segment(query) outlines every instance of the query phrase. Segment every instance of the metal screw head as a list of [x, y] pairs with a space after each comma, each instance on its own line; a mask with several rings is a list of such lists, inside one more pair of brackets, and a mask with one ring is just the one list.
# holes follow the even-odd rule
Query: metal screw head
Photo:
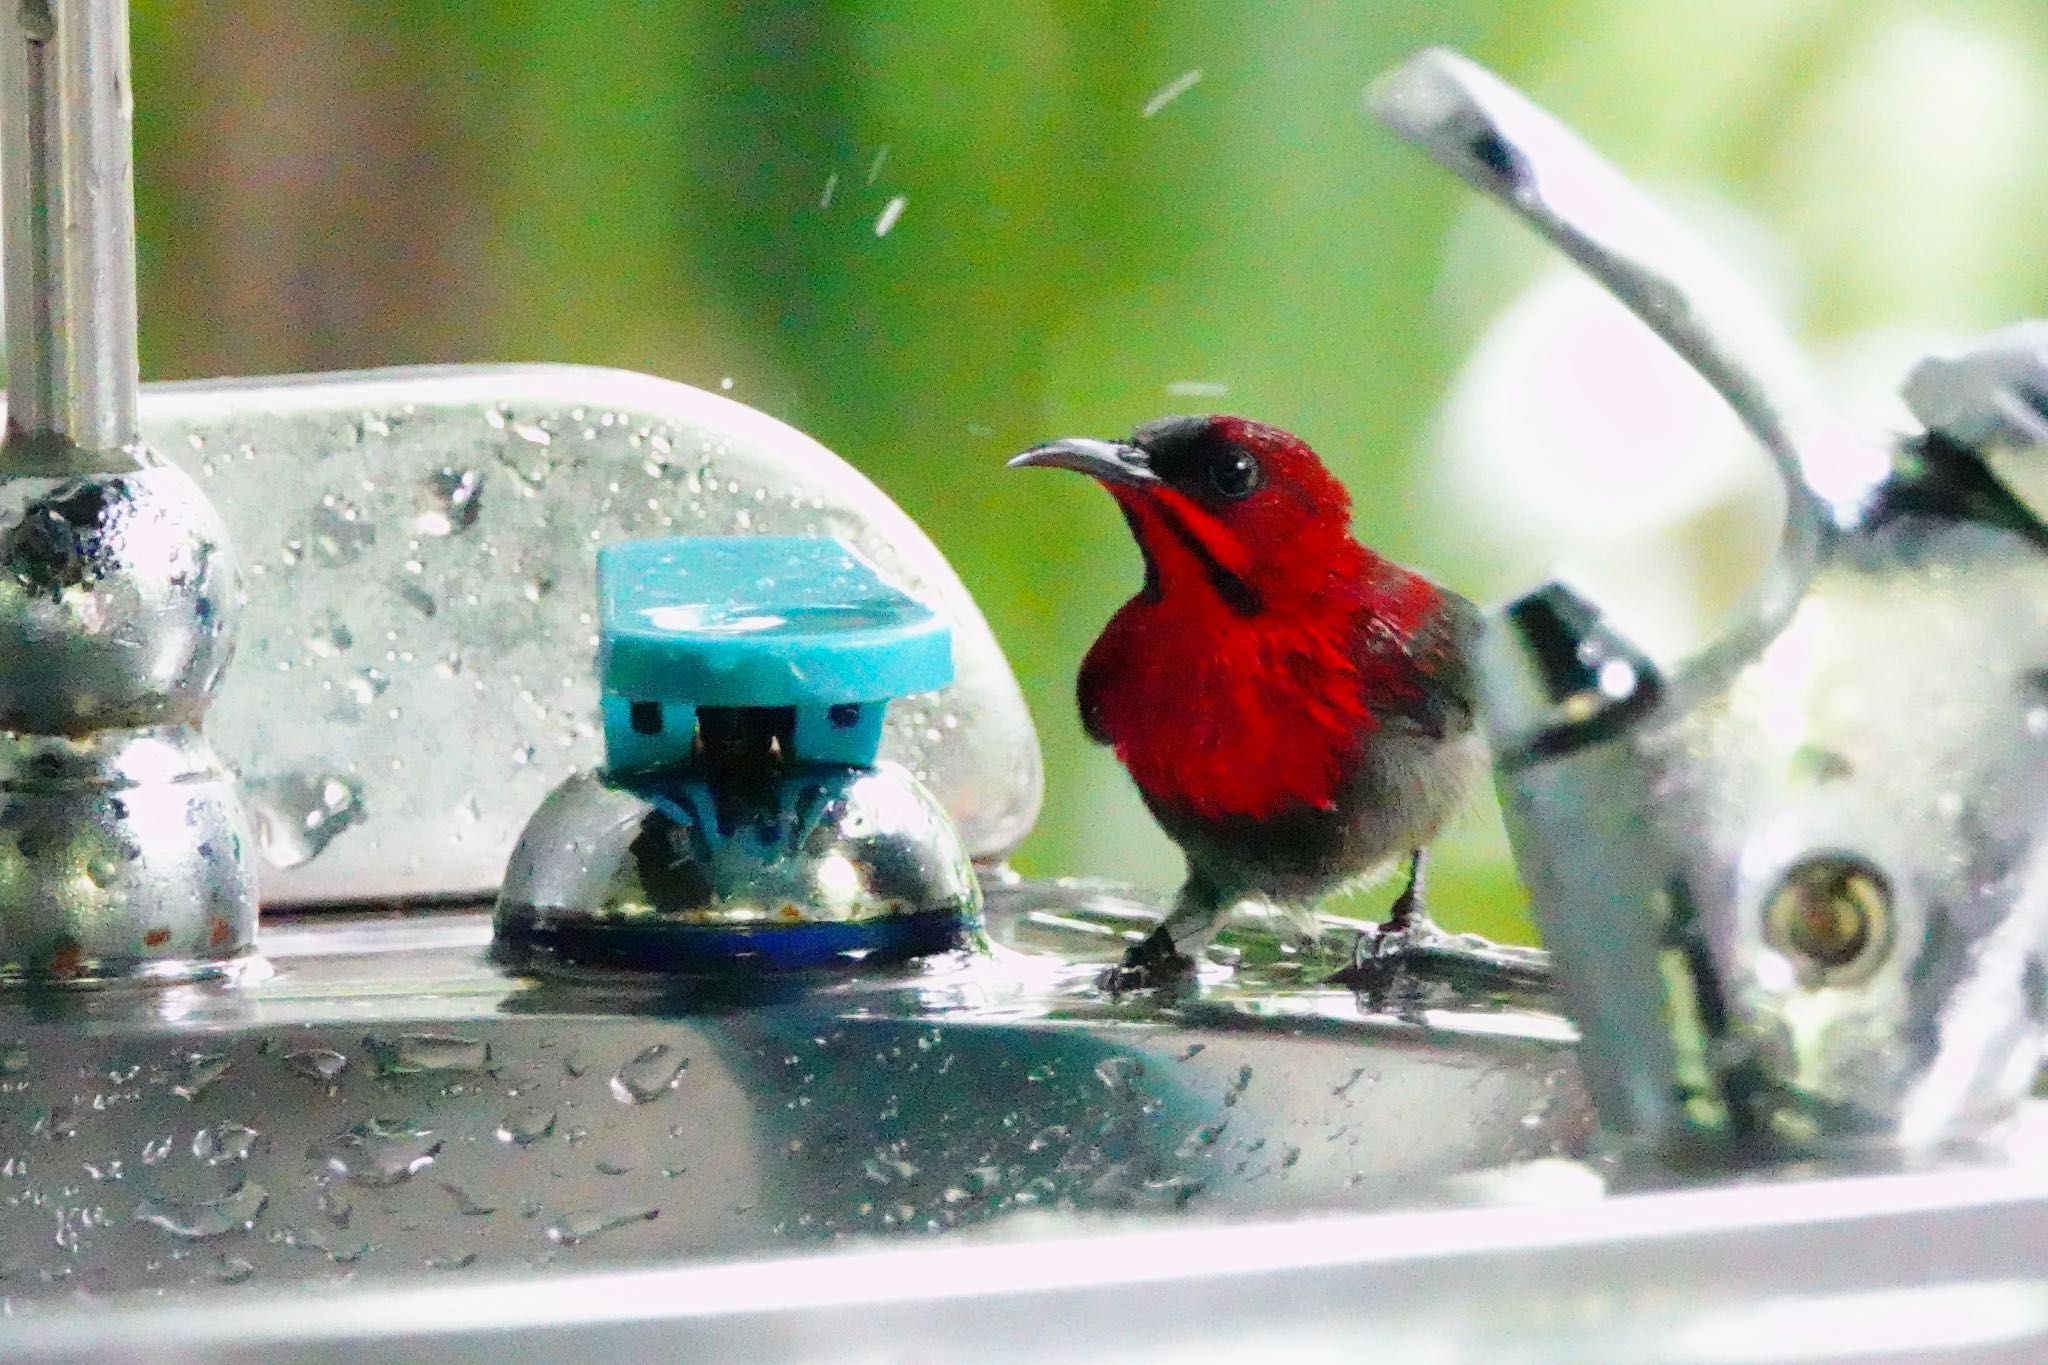
[[1864, 978], [1887, 955], [1892, 939], [1892, 899], [1889, 884], [1879, 870], [1852, 854], [1828, 853], [1813, 856], [1792, 867], [1766, 902], [1763, 919], [1766, 941], [1793, 960], [1808, 985], [1837, 985]]

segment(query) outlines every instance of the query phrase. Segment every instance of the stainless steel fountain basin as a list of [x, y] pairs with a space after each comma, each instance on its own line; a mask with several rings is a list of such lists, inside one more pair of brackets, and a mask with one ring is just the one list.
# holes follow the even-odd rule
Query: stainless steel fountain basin
[[[1180, 1001], [1104, 998], [1088, 961], [1005, 948], [857, 976], [693, 985], [657, 979], [518, 977], [491, 962], [483, 913], [324, 916], [268, 927], [261, 944], [271, 975], [233, 988], [11, 994], [0, 1000], [0, 1305], [25, 1316], [80, 1314], [96, 1301], [162, 1294], [239, 1294], [305, 1281], [360, 1292], [433, 1278], [528, 1277], [790, 1253], [826, 1242], [1020, 1226], [1039, 1214], [1193, 1224], [1412, 1204], [1445, 1176], [1582, 1152], [1592, 1132], [1566, 1025], [1531, 993], [1432, 988], [1378, 1004], [1318, 983], [1343, 950], [1250, 961]], [[995, 889], [991, 921], [997, 939], [1098, 938], [1119, 913], [1141, 928], [1157, 908], [1014, 883]]]

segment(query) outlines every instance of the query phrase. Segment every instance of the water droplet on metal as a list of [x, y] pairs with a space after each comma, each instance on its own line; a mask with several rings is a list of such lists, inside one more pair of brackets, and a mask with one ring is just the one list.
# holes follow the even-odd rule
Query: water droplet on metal
[[362, 819], [361, 785], [355, 778], [340, 775], [305, 772], [294, 772], [245, 781], [243, 790], [261, 854], [271, 866], [283, 870], [300, 866], [318, 857], [339, 834]]
[[350, 649], [354, 642], [352, 633], [339, 617], [330, 612], [325, 616], [320, 624], [306, 633], [305, 642], [309, 651], [315, 656], [321, 658], [334, 658]]
[[484, 1041], [454, 1035], [411, 1032], [390, 1040], [367, 1036], [363, 1041], [372, 1056], [377, 1075], [387, 1077], [432, 1072], [479, 1072], [489, 1064], [489, 1047]]
[[1253, 1078], [1253, 1068], [1249, 1065], [1243, 1065], [1238, 1070], [1235, 1077], [1226, 1089], [1222, 1102], [1227, 1106], [1234, 1106], [1249, 1086]]
[[337, 1227], [346, 1228], [350, 1223], [354, 1213], [354, 1203], [345, 1191], [325, 1187], [316, 1198], [316, 1209]]
[[667, 1044], [655, 1043], [644, 1048], [620, 1067], [610, 1080], [611, 1093], [623, 1104], [644, 1104], [658, 1099], [678, 1084], [681, 1074], [688, 1065], [688, 1057], [677, 1057]]
[[145, 1199], [136, 1209], [135, 1220], [149, 1223], [184, 1241], [205, 1240], [249, 1229], [268, 1205], [268, 1191], [254, 1182], [245, 1182], [231, 1192], [217, 1199], [180, 1203], [154, 1198]]
[[443, 468], [421, 482], [418, 508], [409, 526], [415, 533], [423, 536], [442, 537], [461, 533], [474, 525], [480, 510], [480, 499], [485, 477], [483, 470]]
[[1127, 1055], [1108, 1058], [1097, 1064], [1093, 1071], [1098, 1080], [1113, 1093], [1124, 1095], [1131, 1093], [1134, 1082], [1145, 1074], [1145, 1066], [1142, 1059]]
[[531, 1107], [515, 1111], [502, 1119], [495, 1133], [498, 1141], [526, 1147], [554, 1132], [557, 1116], [554, 1110]]
[[442, 1181], [441, 1187], [448, 1195], [457, 1214], [469, 1217], [487, 1216], [496, 1213], [496, 1206], [480, 1202], [464, 1188], [452, 1182]]
[[171, 1088], [173, 1093], [189, 1101], [196, 1101], [230, 1069], [231, 1059], [225, 1054], [192, 1053], [186, 1055], [182, 1080]]
[[259, 1146], [265, 1145], [265, 1140], [260, 1132], [243, 1124], [229, 1122], [198, 1130], [193, 1136], [190, 1148], [194, 1157], [208, 1165], [238, 1164], [246, 1161]]
[[352, 1126], [333, 1137], [312, 1145], [307, 1155], [356, 1185], [384, 1188], [402, 1183], [432, 1163], [445, 1144], [430, 1131], [421, 1129], [403, 1120], [374, 1119]]
[[348, 564], [360, 559], [376, 539], [376, 529], [372, 520], [350, 501], [337, 495], [329, 495], [314, 513], [310, 532], [305, 539], [313, 556], [333, 565]]
[[544, 1229], [548, 1241], [557, 1245], [572, 1245], [589, 1240], [604, 1233], [639, 1222], [653, 1221], [660, 1212], [656, 1207], [629, 1211], [559, 1215], [549, 1220]]
[[254, 1276], [256, 1268], [251, 1262], [244, 1258], [223, 1253], [216, 1260], [208, 1272], [210, 1278], [218, 1283], [232, 1285], [244, 1283]]
[[350, 1063], [346, 1055], [332, 1049], [315, 1048], [295, 1051], [286, 1055], [285, 1062], [298, 1074], [319, 1082], [330, 1084], [336, 1081]]
[[367, 1241], [336, 1239], [319, 1228], [287, 1231], [283, 1239], [285, 1244], [294, 1248], [311, 1250], [322, 1254], [335, 1264], [352, 1264], [368, 1254], [372, 1247]]
[[0, 1077], [15, 1076], [25, 1072], [29, 1066], [30, 1055], [27, 1046], [19, 1041], [0, 1042]]
[[878, 1153], [863, 1161], [863, 1171], [868, 1179], [879, 1184], [889, 1184], [899, 1180], [907, 1180], [916, 1176], [920, 1169], [916, 1164], [892, 1153]]
[[439, 1270], [457, 1270], [466, 1268], [474, 1264], [478, 1255], [473, 1251], [461, 1251], [428, 1256], [423, 1263], [427, 1268]]

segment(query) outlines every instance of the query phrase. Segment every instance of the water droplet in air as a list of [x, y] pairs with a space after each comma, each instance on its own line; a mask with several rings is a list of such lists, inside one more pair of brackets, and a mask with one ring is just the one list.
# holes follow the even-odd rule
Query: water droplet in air
[[668, 1044], [656, 1043], [643, 1049], [619, 1068], [610, 1081], [611, 1092], [621, 1103], [642, 1104], [656, 1100], [678, 1084], [682, 1072], [688, 1065], [688, 1057], [674, 1057]]
[[886, 236], [897, 224], [907, 206], [907, 196], [898, 195], [891, 198], [881, 211], [874, 224], [874, 233], [878, 238]]
[[1147, 119], [1153, 118], [1169, 105], [1192, 89], [1203, 77], [1203, 69], [1197, 68], [1185, 72], [1157, 90], [1142, 106], [1141, 117]]

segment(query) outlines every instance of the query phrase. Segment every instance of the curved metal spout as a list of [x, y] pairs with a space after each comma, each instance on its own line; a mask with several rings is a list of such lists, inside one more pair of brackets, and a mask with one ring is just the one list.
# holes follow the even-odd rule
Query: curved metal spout
[[0, 18], [0, 204], [4, 204], [9, 446], [0, 469], [47, 464], [53, 458], [76, 465], [80, 451], [99, 457], [83, 462], [93, 469], [135, 468], [135, 457], [119, 455], [137, 444], [137, 324], [127, 0], [22, 0]]
[[1777, 578], [1803, 581], [1823, 521], [1851, 525], [1890, 467], [1884, 450], [1859, 438], [1819, 396], [1791, 342], [1745, 285], [1583, 141], [1490, 72], [1448, 50], [1433, 48], [1382, 78], [1370, 95], [1373, 113], [1448, 169], [1507, 206], [1603, 284], [1713, 386], [1770, 454], [1787, 489], [1787, 523]]

